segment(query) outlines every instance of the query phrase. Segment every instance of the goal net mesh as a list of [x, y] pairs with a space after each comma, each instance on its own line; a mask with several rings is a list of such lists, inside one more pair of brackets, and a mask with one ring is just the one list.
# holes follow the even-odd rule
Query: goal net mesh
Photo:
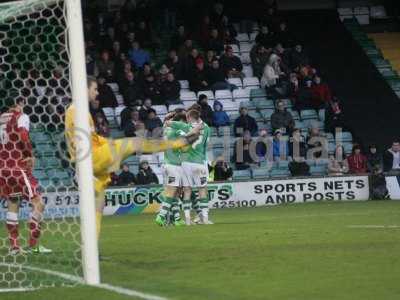
[[[24, 110], [30, 121], [30, 137], [35, 158], [33, 173], [38, 181], [44, 201], [46, 205], [41, 226], [40, 244], [54, 251], [50, 254], [23, 254], [13, 255], [9, 252], [10, 244], [6, 228], [7, 208], [7, 201], [0, 198], [0, 221], [2, 225], [0, 232], [0, 290], [9, 289], [34, 288], [75, 284], [74, 281], [56, 274], [67, 274], [82, 277], [81, 261], [79, 211], [79, 201], [74, 180], [74, 168], [68, 161], [64, 136], [64, 116], [66, 108], [71, 100], [70, 79], [70, 62], [69, 58], [66, 10], [64, 1], [56, 0], [28, 0], [10, 3], [0, 4], [0, 107], [3, 112], [8, 110], [20, 96], [27, 100]], [[32, 207], [26, 199], [20, 199], [19, 222], [19, 240], [21, 247], [26, 247], [29, 241], [30, 229], [27, 222]], [[4, 143], [6, 138], [4, 125], [1, 134]]]

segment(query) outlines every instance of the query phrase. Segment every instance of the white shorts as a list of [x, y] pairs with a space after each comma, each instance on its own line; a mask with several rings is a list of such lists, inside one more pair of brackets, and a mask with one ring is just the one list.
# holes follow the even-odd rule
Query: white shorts
[[183, 174], [184, 172], [183, 181], [183, 186], [188, 187], [204, 187], [207, 185], [208, 175], [209, 177], [208, 167], [206, 164], [202, 165], [200, 164], [187, 162], [183, 162], [182, 164]]
[[181, 166], [173, 165], [169, 164], [165, 164], [164, 167], [164, 184], [167, 186], [180, 187], [182, 186], [183, 178], [183, 170]]

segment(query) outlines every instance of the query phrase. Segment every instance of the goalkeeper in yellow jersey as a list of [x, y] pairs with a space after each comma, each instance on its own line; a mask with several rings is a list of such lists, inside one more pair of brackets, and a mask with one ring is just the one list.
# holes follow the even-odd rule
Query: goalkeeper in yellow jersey
[[[115, 140], [103, 137], [95, 133], [93, 118], [89, 115], [91, 131], [90, 135], [92, 150], [93, 169], [96, 207], [96, 215], [97, 237], [99, 237], [101, 226], [101, 220], [104, 207], [105, 190], [111, 181], [110, 177], [110, 173], [118, 170], [122, 162], [128, 157], [138, 152], [143, 153], [152, 153], [164, 151], [168, 149], [179, 149], [192, 143], [198, 138], [201, 128], [195, 128], [184, 137], [174, 140], [165, 140], [147, 139], [139, 137], [116, 139]], [[79, 126], [75, 126], [75, 110], [77, 109], [72, 103], [67, 110], [65, 116], [65, 133], [69, 152], [72, 162], [76, 161], [75, 144], [75, 131], [78, 131], [78, 135], [83, 132], [79, 132]], [[95, 77], [88, 77], [88, 96], [89, 102], [95, 101], [98, 95], [98, 89]]]

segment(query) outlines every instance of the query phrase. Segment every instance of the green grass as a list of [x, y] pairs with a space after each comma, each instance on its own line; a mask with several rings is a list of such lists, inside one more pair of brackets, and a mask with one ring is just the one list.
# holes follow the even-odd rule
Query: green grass
[[[102, 277], [103, 282], [175, 299], [205, 300], [292, 299], [299, 300], [346, 299], [353, 300], [400, 299], [400, 201], [378, 201], [372, 202], [323, 203], [292, 205], [253, 209], [231, 209], [212, 211], [211, 215], [216, 224], [212, 226], [197, 226], [177, 228], [160, 228], [153, 225], [153, 215], [114, 217], [105, 218], [100, 247], [103, 254], [111, 259], [101, 263]], [[32, 300], [55, 299], [133, 299], [98, 289], [78, 286], [73, 288], [43, 289], [29, 294], [19, 293], [1, 295], [1, 299], [28, 299]], [[354, 228], [353, 225], [396, 225], [391, 228]]]

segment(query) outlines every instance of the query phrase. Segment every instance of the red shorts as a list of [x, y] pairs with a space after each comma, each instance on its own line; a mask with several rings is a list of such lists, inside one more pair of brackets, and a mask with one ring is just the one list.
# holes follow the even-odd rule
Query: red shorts
[[31, 171], [24, 170], [20, 168], [15, 168], [11, 169], [0, 169], [0, 198], [8, 199], [14, 197], [22, 197], [22, 199], [30, 201], [31, 199], [36, 197], [40, 195], [38, 182], [33, 175]]

